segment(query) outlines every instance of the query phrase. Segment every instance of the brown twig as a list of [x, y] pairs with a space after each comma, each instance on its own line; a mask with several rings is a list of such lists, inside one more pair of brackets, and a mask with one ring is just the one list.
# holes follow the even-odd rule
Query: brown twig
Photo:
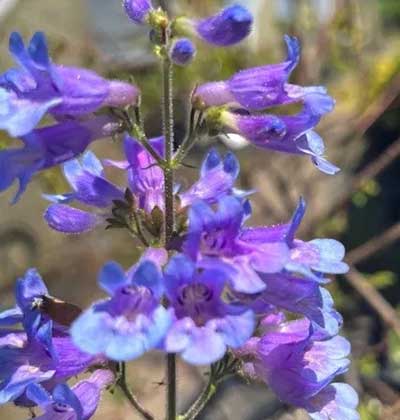
[[316, 226], [333, 217], [340, 211], [346, 207], [354, 193], [356, 191], [366, 182], [376, 177], [393, 162], [400, 156], [400, 137], [395, 142], [390, 145], [381, 155], [353, 177], [348, 188], [336, 202], [327, 212], [316, 216], [313, 225]]
[[379, 315], [386, 324], [390, 327], [400, 336], [400, 320], [395, 310], [384, 298], [364, 277], [357, 269], [352, 266], [350, 270], [345, 276], [348, 281], [352, 286], [370, 305]]
[[378, 252], [382, 250], [394, 242], [400, 240], [400, 222], [398, 222], [381, 234], [373, 238], [367, 242], [351, 251], [347, 255], [347, 262], [354, 265], [364, 260]]
[[379, 96], [364, 112], [358, 119], [355, 124], [355, 129], [357, 133], [357, 136], [363, 136], [365, 133], [383, 113], [383, 112], [389, 108], [391, 104], [395, 101], [400, 91], [400, 75], [396, 75], [393, 79], [387, 86]]

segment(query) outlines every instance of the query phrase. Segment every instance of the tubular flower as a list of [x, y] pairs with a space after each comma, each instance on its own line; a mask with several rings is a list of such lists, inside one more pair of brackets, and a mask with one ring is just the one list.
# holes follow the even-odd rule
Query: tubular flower
[[[308, 154], [319, 170], [328, 174], [334, 174], [340, 170], [324, 158], [325, 148], [323, 141], [314, 129], [324, 115], [333, 110], [335, 102], [327, 93], [326, 89], [321, 86], [302, 87], [288, 83], [288, 79], [299, 61], [300, 55], [300, 46], [298, 40], [293, 37], [285, 36], [288, 52], [287, 59], [280, 64], [268, 65], [244, 70], [234, 75], [228, 81], [210, 82], [196, 88], [192, 100], [194, 106], [203, 110], [210, 108], [206, 113], [209, 123], [226, 127], [233, 132], [242, 136], [259, 148], [269, 149], [292, 154]], [[291, 104], [302, 103], [302, 110], [295, 115], [251, 114], [252, 111], [261, 111], [267, 108]], [[238, 108], [246, 111], [238, 113]]]
[[251, 193], [251, 191], [242, 191], [233, 187], [239, 175], [240, 165], [237, 159], [233, 153], [229, 152], [222, 158], [217, 150], [212, 148], [207, 154], [202, 164], [200, 172], [200, 178], [187, 191], [180, 193], [181, 207], [188, 207], [198, 200], [203, 200], [210, 204], [216, 203], [221, 198], [226, 195], [234, 195], [238, 197], [243, 197]]
[[150, 0], [123, 0], [123, 6], [128, 17], [133, 21], [138, 24], [143, 24], [145, 21], [149, 13], [153, 8]]
[[275, 273], [280, 272], [288, 261], [289, 255], [289, 249], [284, 241], [279, 240], [256, 244], [245, 242], [240, 239], [243, 224], [247, 216], [245, 207], [239, 199], [231, 196], [225, 196], [218, 201], [218, 208], [216, 212], [203, 201], [198, 201], [193, 204], [189, 212], [189, 228], [183, 247], [185, 253], [204, 267], [224, 267], [231, 283], [231, 287], [237, 292], [250, 293], [258, 293], [265, 289], [265, 284], [261, 278], [259, 273]]
[[233, 45], [239, 43], [250, 34], [253, 22], [253, 17], [247, 9], [239, 5], [232, 5], [222, 10], [217, 14], [200, 20], [185, 18], [187, 17], [180, 17], [176, 19], [175, 28], [176, 32], [196, 36], [208, 43], [220, 47]]
[[[101, 358], [96, 358], [81, 351], [73, 344], [69, 336], [52, 336], [52, 325], [51, 321], [39, 328], [36, 335], [42, 335], [41, 339], [31, 340], [22, 332], [14, 332], [6, 333], [2, 331], [2, 338], [0, 348], [0, 360], [1, 364], [0, 375], [0, 405], [12, 400], [18, 405], [28, 406], [25, 393], [28, 386], [34, 383], [40, 383], [50, 389], [55, 385], [86, 371], [92, 365], [102, 362]], [[47, 340], [52, 340], [52, 356], [42, 344], [44, 340], [43, 336], [47, 336]]]
[[192, 101], [202, 107], [220, 106], [228, 104], [237, 107], [239, 106], [249, 110], [262, 110], [266, 108], [292, 102], [297, 102], [299, 99], [298, 95], [303, 88], [296, 86], [298, 90], [296, 97], [291, 98], [290, 94], [286, 90], [294, 89], [295, 85], [288, 85], [287, 82], [292, 72], [299, 62], [300, 56], [300, 46], [297, 38], [285, 35], [285, 41], [287, 46], [288, 52], [286, 60], [281, 63], [262, 66], [243, 70], [235, 74], [228, 81], [211, 82], [198, 86], [195, 90]]
[[333, 106], [333, 102], [329, 96], [321, 95], [309, 95], [305, 100], [302, 110], [297, 115], [279, 116], [279, 117], [272, 114], [256, 115], [245, 115], [228, 111], [221, 111], [221, 123], [225, 126], [244, 137], [257, 147], [265, 149], [270, 149], [286, 153], [295, 154], [302, 154], [309, 155], [315, 166], [320, 170], [328, 174], [335, 174], [339, 169], [324, 158], [325, 147], [322, 139], [313, 129], [317, 125], [324, 114], [331, 111]]
[[[81, 161], [73, 160], [64, 165], [64, 175], [74, 191], [66, 194], [45, 196], [48, 200], [56, 202], [47, 209], [44, 218], [51, 228], [64, 233], [80, 233], [94, 229], [98, 225], [104, 224], [111, 215], [113, 202], [124, 198], [123, 190], [106, 179], [103, 166], [92, 152], [86, 152]], [[149, 214], [156, 207], [164, 211], [164, 179], [162, 169], [155, 165], [154, 158], [135, 140], [127, 136], [124, 141], [126, 160], [122, 161], [116, 161], [106, 160], [104, 164], [124, 170], [127, 174], [129, 188], [133, 194], [139, 208]], [[186, 207], [198, 199], [213, 203], [221, 197], [232, 192], [240, 197], [248, 193], [233, 188], [239, 172], [239, 165], [233, 154], [228, 153], [223, 160], [216, 151], [212, 150], [207, 155], [202, 166], [200, 179], [188, 190], [179, 194], [181, 199], [181, 206]], [[164, 138], [151, 138], [150, 143], [162, 155]], [[86, 211], [72, 207], [67, 204], [76, 201], [92, 208], [94, 210]]]
[[108, 370], [95, 370], [88, 379], [80, 381], [71, 388], [65, 384], [60, 384], [55, 387], [51, 395], [42, 387], [37, 384], [28, 385], [27, 394], [29, 399], [44, 410], [44, 414], [38, 417], [39, 420], [89, 420], [94, 414], [100, 401], [102, 391], [107, 387], [112, 384], [114, 380], [114, 376], [112, 372]]
[[302, 319], [296, 321], [284, 322], [275, 316], [263, 319], [262, 326], [264, 330], [260, 338], [252, 338], [241, 350], [242, 357], [247, 357], [248, 361], [244, 369], [252, 376], [264, 380], [282, 401], [306, 409], [313, 419], [345, 418], [351, 420], [359, 419], [356, 409], [358, 402], [357, 396], [352, 388], [344, 384], [331, 383], [335, 377], [347, 371], [350, 362], [347, 358], [350, 352], [350, 343], [339, 335], [328, 340], [320, 341], [318, 335], [314, 335], [313, 329], [308, 320]]
[[245, 306], [236, 305], [225, 303], [222, 296], [226, 283], [226, 277], [224, 272], [217, 269], [207, 269], [199, 271], [193, 261], [181, 254], [173, 257], [165, 268], [166, 295], [174, 311], [175, 319], [165, 338], [165, 351], [173, 353], [180, 353], [182, 358], [192, 364], [201, 365], [213, 363], [222, 358], [228, 347], [237, 348], [243, 345], [251, 336], [255, 327], [254, 313]]
[[306, 202], [301, 198], [290, 222], [286, 224], [282, 224], [271, 227], [253, 227], [242, 230], [240, 239], [251, 244], [261, 244], [279, 240], [285, 241], [290, 249], [290, 258], [285, 267], [286, 270], [299, 274], [320, 283], [326, 281], [323, 274], [343, 274], [347, 272], [349, 268], [343, 260], [345, 253], [345, 248], [339, 241], [332, 239], [316, 239], [306, 242], [294, 237], [306, 212]]
[[47, 313], [43, 312], [38, 302], [48, 295], [48, 291], [39, 274], [35, 269], [29, 269], [23, 278], [18, 279], [15, 292], [17, 304], [15, 308], [0, 313], [0, 327], [7, 327], [21, 323], [25, 330], [12, 329], [0, 329], [0, 404], [13, 400], [18, 405], [28, 405], [25, 393], [27, 388], [30, 384], [39, 383], [50, 389], [58, 383], [85, 371], [91, 365], [102, 362], [104, 360], [81, 352], [72, 342], [64, 326], [53, 321]]
[[9, 188], [15, 180], [19, 180], [19, 188], [12, 202], [14, 204], [19, 200], [33, 176], [40, 171], [59, 165], [74, 158], [84, 152], [88, 145], [96, 140], [110, 135], [108, 127], [113, 120], [104, 116], [100, 116], [80, 122], [73, 120], [68, 120], [59, 123], [52, 126], [36, 129], [21, 138], [24, 144], [22, 148], [7, 149], [0, 152], [0, 192]]
[[85, 352], [94, 355], [104, 355], [113, 360], [121, 361], [134, 359], [155, 348], [161, 343], [172, 321], [170, 312], [159, 303], [164, 287], [160, 266], [166, 262], [166, 251], [149, 249], [138, 264], [126, 273], [122, 269], [118, 264], [111, 262], [105, 265], [99, 275], [99, 286], [109, 294], [111, 298], [96, 303], [82, 314], [72, 325], [71, 334], [75, 344]]
[[12, 68], [0, 76], [0, 128], [8, 131], [10, 135], [16, 137], [23, 136], [32, 131], [46, 113], [48, 112], [57, 118], [68, 116], [78, 116], [91, 113], [103, 106], [122, 106], [136, 103], [140, 92], [135, 86], [119, 81], [108, 81], [89, 70], [72, 67], [54, 65], [49, 57], [46, 39], [43, 33], [37, 31], [26, 48], [21, 37], [17, 32], [10, 35], [10, 52], [18, 65], [18, 68]]

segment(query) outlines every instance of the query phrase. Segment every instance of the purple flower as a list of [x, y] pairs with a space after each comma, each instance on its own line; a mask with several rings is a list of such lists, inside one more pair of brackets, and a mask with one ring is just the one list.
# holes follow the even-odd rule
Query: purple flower
[[[74, 191], [70, 193], [55, 196], [47, 195], [46, 198], [57, 203], [52, 205], [47, 209], [44, 217], [51, 228], [64, 233], [80, 233], [88, 231], [105, 222], [107, 218], [111, 217], [111, 212], [114, 200], [124, 200], [124, 191], [106, 179], [102, 164], [92, 152], [87, 152], [83, 157], [81, 162], [74, 160], [64, 165], [64, 175]], [[106, 160], [104, 164], [125, 170], [128, 178], [128, 185], [135, 197], [137, 205], [149, 214], [156, 206], [164, 210], [164, 194], [163, 190], [164, 182], [162, 169], [155, 165], [153, 157], [135, 140], [126, 135], [124, 142], [125, 153], [127, 160], [123, 161], [116, 161]], [[100, 211], [84, 211], [65, 204], [72, 201], [76, 201]], [[153, 147], [162, 154], [163, 137], [149, 140]]]
[[[110, 217], [114, 200], [123, 199], [124, 191], [106, 179], [102, 165], [92, 152], [87, 152], [83, 157], [81, 162], [74, 160], [64, 165], [64, 175], [74, 191], [70, 193], [53, 196], [47, 194], [46, 198], [57, 203], [52, 205], [46, 210], [45, 219], [51, 228], [64, 233], [80, 233], [91, 230], [97, 226], [105, 223], [106, 219]], [[154, 158], [135, 140], [127, 136], [124, 141], [126, 161], [117, 161], [105, 160], [106, 165], [113, 166], [126, 171], [128, 178], [128, 185], [135, 197], [137, 205], [149, 214], [156, 206], [164, 211], [164, 178], [162, 169], [155, 165]], [[182, 207], [187, 207], [199, 198], [212, 204], [227, 193], [242, 197], [249, 193], [233, 188], [239, 172], [239, 164], [233, 154], [228, 153], [223, 160], [213, 148], [207, 155], [202, 165], [200, 179], [187, 191], [180, 193]], [[150, 139], [150, 144], [162, 155], [164, 141], [162, 137]], [[73, 200], [92, 208], [91, 211], [77, 209], [68, 205]]]
[[60, 384], [55, 387], [51, 396], [41, 385], [33, 384], [29, 386], [27, 392], [29, 399], [44, 410], [44, 414], [38, 417], [39, 420], [89, 420], [94, 414], [100, 401], [102, 391], [114, 382], [114, 376], [112, 372], [108, 370], [96, 370], [88, 379], [80, 381], [71, 388], [65, 384]]
[[126, 274], [118, 264], [111, 262], [105, 265], [99, 275], [99, 286], [109, 294], [111, 298], [96, 303], [82, 314], [73, 324], [71, 330], [71, 335], [76, 345], [85, 352], [94, 355], [104, 354], [111, 359], [120, 361], [133, 359], [139, 357], [148, 351], [157, 347], [163, 339], [171, 323], [171, 313], [160, 304], [164, 286], [160, 266], [166, 262], [166, 250], [149, 250], [137, 265]]
[[[27, 388], [30, 384], [39, 383], [50, 389], [58, 383], [66, 380], [87, 370], [89, 366], [101, 362], [102, 360], [82, 352], [74, 346], [69, 336], [52, 336], [53, 327], [51, 320], [41, 326], [35, 334], [44, 336], [37, 340], [30, 339], [24, 332], [15, 332], [1, 331], [0, 350], [0, 405], [12, 400], [19, 405], [29, 405], [25, 393]], [[52, 340], [52, 350], [51, 354], [43, 345], [45, 335], [48, 341]]]
[[[9, 310], [4, 311], [0, 313], [0, 327], [16, 325], [22, 323], [29, 339], [42, 338], [43, 336], [37, 334], [41, 326], [51, 320], [40, 312], [39, 308], [35, 308], [35, 302], [43, 296], [48, 296], [48, 291], [40, 275], [36, 269], [29, 269], [23, 277], [17, 279], [15, 290], [16, 306]], [[43, 344], [49, 344], [47, 339]], [[51, 347], [47, 349], [51, 351]]]
[[[28, 270], [23, 277], [17, 279], [15, 290], [16, 306], [13, 308], [0, 313], [0, 327], [7, 327], [21, 323], [29, 340], [38, 341], [50, 354], [54, 355], [51, 331], [48, 333], [46, 325], [49, 326], [49, 321], [52, 321], [51, 317], [43, 310], [43, 303], [45, 298], [51, 298], [47, 288], [37, 270], [32, 268]], [[65, 334], [67, 325], [58, 323], [56, 319], [52, 326], [57, 334]], [[74, 315], [78, 312], [79, 308], [74, 306]]]
[[62, 381], [85, 371], [89, 366], [103, 360], [81, 352], [78, 348], [74, 346], [64, 326], [52, 321], [49, 315], [42, 311], [38, 303], [48, 295], [48, 290], [36, 269], [29, 269], [23, 277], [17, 280], [15, 291], [17, 306], [0, 314], [0, 327], [7, 327], [21, 322], [25, 331], [17, 330], [0, 329], [0, 404], [9, 401], [14, 401], [20, 405], [26, 405], [25, 392], [27, 385], [34, 383], [42, 383], [49, 388]]
[[183, 208], [189, 206], [198, 200], [203, 200], [210, 204], [214, 203], [224, 196], [232, 194], [239, 197], [243, 197], [249, 193], [235, 189], [234, 186], [239, 174], [240, 166], [238, 161], [234, 154], [230, 152], [222, 159], [217, 150], [212, 148], [207, 154], [202, 164], [200, 174], [200, 179], [193, 184], [188, 190], [180, 194], [181, 204]]
[[266, 108], [296, 101], [297, 98], [291, 98], [290, 93], [286, 93], [286, 89], [290, 90], [295, 87], [300, 91], [305, 89], [298, 86], [286, 85], [290, 75], [299, 62], [300, 54], [300, 46], [297, 38], [285, 35], [285, 40], [288, 51], [287, 59], [281, 63], [262, 66], [243, 70], [235, 74], [228, 81], [211, 82], [198, 86], [193, 96], [193, 103], [199, 104], [203, 107], [218, 106], [229, 104], [236, 106], [240, 106], [249, 110], [261, 110]]
[[131, 20], [138, 24], [143, 24], [145, 21], [149, 13], [153, 8], [150, 0], [123, 0], [123, 6], [127, 14]]
[[249, 293], [258, 293], [265, 289], [265, 284], [258, 273], [275, 273], [280, 272], [288, 261], [289, 251], [285, 242], [280, 240], [254, 244], [240, 240], [243, 223], [247, 217], [246, 209], [240, 200], [231, 196], [225, 196], [218, 201], [218, 208], [215, 212], [204, 201], [198, 201], [193, 204], [189, 212], [189, 226], [187, 236], [183, 246], [185, 253], [198, 262], [200, 266], [211, 268], [215, 267], [220, 269], [224, 268], [234, 290], [238, 292]]
[[[139, 207], [149, 213], [157, 206], [163, 210], [164, 208], [164, 178], [162, 169], [156, 165], [154, 158], [134, 139], [126, 137], [124, 143], [125, 153], [127, 160], [125, 163], [128, 174], [128, 185], [138, 201]], [[159, 137], [150, 139], [150, 143], [160, 156], [163, 156], [164, 144], [164, 137]], [[113, 162], [107, 161], [111, 164]]]
[[66, 233], [79, 233], [93, 229], [99, 224], [104, 223], [106, 218], [111, 216], [111, 208], [114, 200], [123, 199], [124, 195], [123, 191], [105, 178], [103, 167], [101, 163], [92, 152], [88, 151], [83, 155], [81, 163], [79, 160], [72, 160], [64, 165], [64, 175], [74, 191], [63, 195], [45, 195], [47, 199], [60, 203], [68, 203], [74, 200], [91, 207], [95, 207], [105, 212], [98, 214], [77, 209], [64, 204], [55, 204], [50, 206], [46, 211], [44, 216], [49, 226], [58, 231]]
[[170, 58], [174, 64], [181, 66], [185, 66], [191, 63], [194, 58], [196, 53], [196, 49], [192, 41], [187, 38], [179, 38], [174, 40], [170, 49], [169, 54]]
[[220, 120], [226, 127], [243, 136], [257, 147], [265, 149], [270, 149], [286, 153], [295, 154], [305, 154], [311, 156], [312, 162], [323, 172], [330, 174], [335, 174], [339, 169], [324, 158], [325, 147], [322, 138], [312, 130], [317, 125], [324, 114], [331, 111], [333, 107], [333, 100], [328, 96], [323, 94], [313, 95], [307, 95], [304, 99], [303, 109], [297, 115], [277, 116], [272, 114], [256, 115], [245, 115], [228, 111], [221, 111]]
[[360, 416], [356, 410], [359, 402], [358, 396], [354, 389], [350, 385], [343, 383], [332, 383], [315, 396], [308, 400], [306, 408], [310, 417], [314, 420], [344, 419], [349, 420], [359, 420]]
[[227, 105], [237, 108], [243, 108], [250, 111], [259, 111], [271, 107], [300, 102], [307, 103], [315, 108], [315, 113], [323, 114], [332, 110], [334, 105], [332, 98], [327, 94], [327, 90], [321, 86], [314, 86], [304, 87], [287, 83], [289, 78], [300, 59], [300, 45], [296, 37], [284, 36], [288, 51], [287, 58], [282, 63], [262, 66], [243, 70], [235, 74], [228, 81], [209, 82], [197, 87], [192, 99], [194, 104], [203, 108]]
[[232, 5], [222, 10], [217, 14], [201, 20], [197, 20], [181, 17], [176, 20], [176, 31], [198, 36], [204, 41], [217, 46], [230, 46], [238, 43], [248, 36], [251, 31], [253, 22], [253, 17], [247, 9], [239, 5]]
[[337, 336], [325, 341], [319, 341], [318, 337], [314, 337], [312, 328], [307, 320], [300, 320], [283, 323], [279, 323], [276, 319], [270, 320], [266, 319], [262, 324], [264, 332], [261, 338], [252, 338], [241, 351], [241, 356], [247, 356], [250, 360], [245, 368], [252, 374], [264, 380], [283, 402], [307, 409], [314, 419], [328, 419], [333, 413], [348, 413], [349, 417], [336, 417], [340, 418], [359, 419], [355, 411], [358, 401], [357, 397], [354, 391], [344, 394], [351, 388], [338, 384], [330, 385], [333, 379], [347, 370], [349, 365], [348, 356], [350, 352], [350, 344], [344, 338]]
[[254, 331], [255, 323], [254, 313], [245, 306], [229, 304], [224, 301], [223, 294], [226, 284], [226, 277], [224, 272], [213, 269], [198, 270], [194, 262], [182, 254], [173, 257], [165, 268], [165, 275], [166, 295], [174, 311], [175, 319], [165, 338], [165, 348], [167, 352], [179, 353], [186, 362], [197, 365], [203, 365], [212, 363], [222, 358], [228, 347], [237, 348], [243, 345], [250, 337]]
[[136, 103], [139, 95], [138, 89], [134, 86], [118, 81], [109, 81], [102, 78], [92, 71], [78, 68], [54, 65], [49, 57], [45, 35], [38, 31], [32, 38], [27, 49], [20, 35], [15, 32], [10, 35], [10, 53], [18, 64], [18, 68], [12, 68], [0, 76], [0, 128], [8, 131], [10, 135], [16, 137], [23, 136], [32, 131], [47, 112], [58, 118], [66, 116], [76, 116], [91, 113], [103, 106], [122, 106]]
[[344, 274], [349, 270], [348, 265], [343, 260], [345, 253], [344, 246], [339, 242], [333, 239], [316, 239], [306, 242], [295, 238], [295, 235], [305, 214], [306, 208], [305, 200], [301, 199], [289, 223], [270, 227], [259, 227], [244, 229], [241, 235], [241, 240], [254, 244], [260, 244], [271, 241], [284, 240], [290, 248], [290, 261], [284, 266], [287, 271], [295, 272], [310, 279], [320, 282], [325, 282], [324, 274]]
[[86, 149], [89, 144], [95, 140], [110, 135], [107, 127], [111, 120], [107, 117], [99, 116], [86, 121], [80, 122], [73, 120], [67, 120], [49, 127], [36, 129], [23, 137], [24, 147], [0, 151], [0, 191], [4, 191], [10, 187], [17, 178], [19, 182], [19, 188], [15, 196], [12, 201], [13, 204], [17, 202], [25, 190], [33, 175], [43, 170], [56, 166], [73, 158], [80, 154]]
[[310, 278], [301, 278], [286, 272], [275, 274], [265, 274], [261, 276], [266, 286], [266, 290], [256, 296], [241, 297], [257, 314], [265, 314], [270, 312], [272, 308], [276, 308], [305, 316], [310, 320], [316, 333], [322, 338], [328, 338], [337, 335], [342, 324], [342, 317], [334, 308], [334, 303], [331, 294]]

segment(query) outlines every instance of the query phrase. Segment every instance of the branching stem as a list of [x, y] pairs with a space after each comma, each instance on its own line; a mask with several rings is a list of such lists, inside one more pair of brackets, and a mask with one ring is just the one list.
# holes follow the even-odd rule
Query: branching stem
[[142, 406], [130, 389], [127, 383], [126, 374], [126, 364], [123, 362], [119, 364], [120, 374], [118, 381], [118, 385], [130, 403], [140, 414], [143, 419], [150, 420], [155, 420], [155, 417]]

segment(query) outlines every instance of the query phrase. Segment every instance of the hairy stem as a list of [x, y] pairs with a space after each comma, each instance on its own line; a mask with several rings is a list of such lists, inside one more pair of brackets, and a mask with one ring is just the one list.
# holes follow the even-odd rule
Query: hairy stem
[[[173, 103], [173, 65], [167, 57], [163, 59], [162, 67], [163, 89], [162, 115], [163, 117], [163, 132], [165, 139], [165, 155], [164, 178], [165, 200], [165, 221], [164, 232], [165, 236], [164, 241], [166, 249], [168, 249], [174, 233], [175, 214], [173, 188], [174, 180], [173, 158], [174, 146], [174, 126]], [[167, 368], [167, 420], [176, 420], [176, 358], [174, 354], [167, 354], [167, 358], [166, 362]], [[165, 35], [166, 43], [168, 43], [167, 34]]]
[[142, 406], [134, 395], [129, 388], [126, 378], [126, 365], [123, 361], [119, 366], [120, 372], [120, 376], [118, 380], [118, 385], [132, 406], [140, 413], [141, 417], [147, 420], [155, 420], [154, 416], [149, 412]]

